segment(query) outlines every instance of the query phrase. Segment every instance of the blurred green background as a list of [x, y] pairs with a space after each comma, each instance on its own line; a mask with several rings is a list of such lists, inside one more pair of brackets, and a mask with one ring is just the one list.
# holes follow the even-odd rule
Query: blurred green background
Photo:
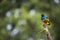
[[41, 18], [41, 13], [43, 13], [47, 16], [48, 16], [51, 22], [51, 25], [48, 26], [47, 24], [48, 27], [51, 34], [53, 40], [60, 40], [60, 0], [0, 0], [0, 40], [47, 40], [46, 37], [45, 33], [43, 32], [44, 33], [40, 33], [41, 30], [43, 30], [43, 21], [42, 23], [40, 16]]

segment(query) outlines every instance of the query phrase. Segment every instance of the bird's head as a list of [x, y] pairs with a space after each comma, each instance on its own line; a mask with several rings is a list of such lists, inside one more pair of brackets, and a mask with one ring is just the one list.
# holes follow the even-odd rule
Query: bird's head
[[41, 14], [42, 18], [44, 15], [45, 14]]

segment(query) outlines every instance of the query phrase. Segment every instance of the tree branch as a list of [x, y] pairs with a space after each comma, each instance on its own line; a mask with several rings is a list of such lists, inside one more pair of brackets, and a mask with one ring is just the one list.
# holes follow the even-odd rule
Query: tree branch
[[52, 36], [51, 38], [50, 33], [46, 25], [47, 24], [43, 24], [44, 30], [45, 34], [46, 32], [47, 40], [52, 40]]

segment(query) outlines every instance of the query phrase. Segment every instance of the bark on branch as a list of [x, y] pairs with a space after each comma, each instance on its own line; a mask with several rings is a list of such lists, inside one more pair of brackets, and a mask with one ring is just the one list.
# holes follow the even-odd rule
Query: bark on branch
[[50, 33], [46, 24], [43, 24], [44, 30], [45, 34], [46, 32], [47, 40], [52, 40], [52, 36], [51, 38]]

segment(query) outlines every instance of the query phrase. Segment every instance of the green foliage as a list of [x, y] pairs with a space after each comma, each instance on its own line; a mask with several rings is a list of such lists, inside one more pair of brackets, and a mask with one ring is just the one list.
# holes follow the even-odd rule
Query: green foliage
[[[30, 37], [34, 38], [36, 40], [39, 38], [47, 39], [45, 38], [45, 35], [44, 32], [42, 33], [39, 32], [42, 31], [44, 28], [43, 28], [43, 22], [41, 21], [41, 16], [40, 16], [42, 12], [47, 16], [50, 18], [50, 21], [51, 21], [51, 25], [47, 25], [52, 36], [52, 37], [54, 40], [58, 39], [59, 40], [59, 38], [60, 37], [59, 34], [60, 32], [59, 31], [60, 29], [59, 29], [60, 27], [59, 26], [60, 26], [60, 20], [59, 17], [60, 17], [60, 6], [59, 6], [60, 4], [57, 5], [57, 4], [54, 3], [53, 0], [50, 0], [48, 1], [48, 0], [23, 0], [23, 1], [20, 0], [20, 1], [19, 0], [16, 0], [16, 3], [14, 3], [13, 5], [12, 0], [2, 0], [0, 4], [0, 22], [1, 24], [0, 24], [0, 40], [4, 40], [4, 36], [6, 36], [7, 38], [10, 37], [11, 40], [16, 40], [19, 39], [19, 40], [27, 40]], [[13, 29], [15, 28], [19, 28], [21, 29], [19, 32], [15, 37], [13, 37], [10, 35], [10, 32], [12, 32], [12, 31], [8, 31], [6, 30], [6, 26], [8, 23], [12, 23], [12, 26], [13, 24], [15, 25]], [[32, 16], [29, 15], [30, 10], [32, 5], [33, 6], [32, 8], [34, 8], [34, 10], [36, 10], [36, 14]], [[15, 9], [17, 9], [19, 6], [20, 12], [19, 12], [19, 17], [17, 18], [14, 17], [14, 14], [15, 14]], [[7, 17], [5, 16], [7, 11], [11, 11], [11, 16], [10, 17]], [[26, 22], [25, 24], [19, 24], [19, 22], [20, 20], [25, 20]], [[23, 30], [23, 32], [20, 31]], [[19, 3], [21, 3], [19, 4]], [[55, 38], [57, 38], [55, 39]], [[15, 23], [15, 24], [14, 24]], [[6, 35], [7, 35], [7, 36]], [[33, 36], [34, 35], [34, 36]], [[7, 37], [8, 36], [8, 37]], [[25, 37], [26, 36], [26, 37]]]

